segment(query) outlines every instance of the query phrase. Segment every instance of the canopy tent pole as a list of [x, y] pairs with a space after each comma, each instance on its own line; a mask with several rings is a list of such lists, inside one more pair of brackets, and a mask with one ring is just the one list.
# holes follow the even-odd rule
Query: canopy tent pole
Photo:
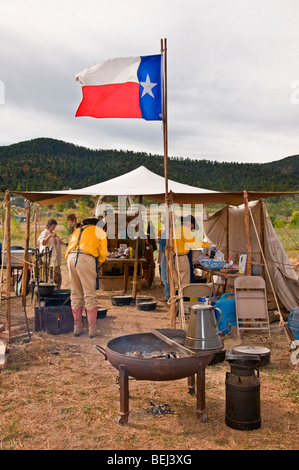
[[38, 248], [37, 247], [37, 227], [38, 211], [38, 207], [39, 206], [35, 205], [34, 212], [34, 249]]
[[[175, 291], [173, 279], [173, 224], [172, 197], [168, 193], [168, 147], [167, 102], [167, 41], [165, 37], [163, 41], [161, 38], [161, 54], [163, 55], [164, 61], [163, 75], [164, 80], [162, 80], [163, 86], [162, 104], [163, 116], [163, 136], [164, 158], [164, 167], [165, 189], [165, 200], [168, 222], [169, 238], [166, 246], [167, 252], [167, 260], [168, 276], [170, 288], [170, 298], [175, 297]], [[170, 319], [171, 327], [175, 328], [176, 313], [175, 312], [175, 303], [170, 303]]]
[[[133, 283], [133, 288], [132, 295], [134, 303], [136, 303], [137, 288], [138, 280], [138, 274], [139, 254], [139, 242], [140, 238], [138, 235], [136, 239], [135, 252], [134, 269], [133, 276], [133, 280], [132, 285]], [[138, 221], [138, 226], [139, 234], [141, 229], [141, 224], [140, 211], [138, 213], [139, 223]], [[142, 196], [139, 196], [139, 205], [143, 204], [142, 203]]]
[[229, 244], [229, 205], [226, 206], [227, 211], [227, 215], [226, 220], [227, 226], [226, 241], [227, 255], [226, 259], [228, 260], [229, 256], [229, 247], [230, 249]]
[[[264, 200], [260, 199], [260, 235], [261, 245], [263, 252], [265, 249], [265, 232], [264, 213], [264, 206], [263, 201]], [[262, 251], [260, 257], [260, 262], [262, 266], [262, 277], [265, 278], [265, 268], [263, 264], [263, 256]]]
[[11, 286], [10, 288], [11, 276], [11, 211], [10, 194], [9, 190], [5, 190], [5, 203], [6, 211], [5, 228], [6, 250], [6, 300], [7, 298], [6, 307], [6, 316], [8, 335], [8, 340], [10, 343], [11, 333], [11, 319], [10, 296], [10, 292]]
[[28, 258], [29, 245], [30, 235], [30, 202], [28, 199], [26, 202], [27, 213], [26, 214], [26, 233], [25, 240], [24, 261], [23, 269], [22, 282], [22, 293], [24, 301], [24, 305], [26, 306], [26, 296], [27, 284], [28, 268], [27, 264]]
[[250, 233], [249, 222], [250, 222], [249, 218], [249, 214], [248, 199], [247, 191], [244, 191], [244, 215], [245, 233], [245, 237], [246, 249], [247, 257], [245, 273], [248, 276], [252, 275], [251, 274], [251, 262], [252, 258], [251, 254]]

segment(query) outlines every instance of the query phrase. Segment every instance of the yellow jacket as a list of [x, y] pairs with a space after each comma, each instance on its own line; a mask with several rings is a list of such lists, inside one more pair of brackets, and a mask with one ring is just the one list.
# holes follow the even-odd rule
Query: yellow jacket
[[202, 241], [196, 240], [190, 228], [185, 225], [179, 225], [175, 227], [174, 240], [174, 252], [179, 255], [186, 254], [193, 248], [202, 248]]
[[93, 256], [98, 259], [101, 263], [105, 261], [108, 255], [107, 244], [107, 240], [106, 233], [100, 228], [96, 226], [92, 225], [86, 225], [76, 229], [71, 236], [67, 249], [65, 257], [67, 259], [70, 252], [73, 251], [78, 252], [78, 245], [77, 245], [80, 234], [81, 229], [83, 229], [79, 244], [80, 251], [87, 253]]

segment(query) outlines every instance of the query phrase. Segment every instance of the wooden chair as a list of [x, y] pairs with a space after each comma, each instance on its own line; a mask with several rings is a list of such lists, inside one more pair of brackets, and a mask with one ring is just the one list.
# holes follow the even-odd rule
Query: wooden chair
[[268, 312], [266, 287], [264, 279], [259, 276], [240, 276], [236, 278], [234, 286], [235, 294], [236, 312], [237, 328], [238, 336], [240, 336], [240, 330], [268, 330], [269, 338], [271, 338], [269, 317]]

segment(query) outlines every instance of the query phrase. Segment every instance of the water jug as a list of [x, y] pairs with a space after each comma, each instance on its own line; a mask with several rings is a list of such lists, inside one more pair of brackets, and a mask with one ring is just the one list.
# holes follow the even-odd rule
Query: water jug
[[288, 321], [288, 325], [292, 332], [295, 339], [298, 340], [299, 340], [299, 307], [297, 307], [290, 310]]
[[228, 360], [231, 367], [231, 372], [226, 372], [225, 392], [226, 390], [226, 407], [225, 422], [230, 428], [241, 430], [248, 430], [257, 429], [261, 426], [260, 403], [260, 385], [258, 365], [259, 365], [259, 356], [251, 356], [249, 359], [248, 356], [236, 356], [236, 358]]
[[[216, 302], [216, 306], [220, 309], [222, 313], [222, 317], [219, 321], [218, 327], [220, 331], [223, 335], [230, 333], [232, 325], [236, 325], [236, 316], [235, 297], [235, 293], [226, 293], [221, 296]], [[218, 316], [216, 312], [216, 317], [218, 320]]]
[[239, 261], [239, 272], [241, 273], [245, 273], [247, 257], [246, 253], [244, 253], [240, 256]]
[[218, 249], [215, 255], [215, 259], [218, 260], [224, 260], [224, 253], [219, 250]]
[[[185, 343], [186, 346], [193, 349], [207, 350], [221, 348], [223, 347], [223, 343], [220, 337], [220, 333], [218, 329], [218, 322], [216, 320], [214, 313], [214, 306], [210, 305], [198, 304], [189, 308], [190, 314], [190, 318]], [[222, 314], [218, 308], [215, 308], [217, 310]]]

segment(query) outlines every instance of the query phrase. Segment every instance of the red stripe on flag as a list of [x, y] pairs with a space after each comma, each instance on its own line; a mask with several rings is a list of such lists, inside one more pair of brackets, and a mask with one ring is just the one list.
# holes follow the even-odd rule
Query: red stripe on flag
[[82, 101], [76, 113], [76, 116], [88, 116], [98, 118], [142, 118], [139, 103], [139, 83], [128, 82], [123, 84], [114, 84], [98, 86], [82, 86], [83, 97]]

